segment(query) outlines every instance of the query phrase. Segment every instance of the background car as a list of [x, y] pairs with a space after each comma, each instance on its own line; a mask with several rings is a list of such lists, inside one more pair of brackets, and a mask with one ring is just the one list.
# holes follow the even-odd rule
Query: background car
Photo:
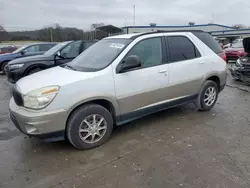
[[236, 61], [238, 59], [241, 57], [243, 57], [247, 54], [244, 49], [243, 44], [243, 42], [241, 41], [233, 44], [232, 44], [231, 48], [229, 48], [225, 50], [227, 61], [232, 60]]
[[7, 64], [9, 62], [14, 59], [24, 57], [36, 55], [42, 54], [57, 44], [58, 43], [38, 43], [34, 44], [26, 45], [16, 50], [11, 53], [5, 54], [0, 55], [0, 72], [3, 72], [5, 75], [5, 68], [4, 68]]
[[35, 56], [22, 58], [14, 60], [8, 63], [6, 67], [6, 71], [8, 79], [10, 82], [14, 83], [21, 78], [39, 71], [52, 67], [66, 63], [72, 60], [76, 57], [83, 51], [96, 42], [94, 41], [86, 41], [78, 40], [76, 41], [69, 41], [60, 43], [55, 46], [46, 52], [42, 55]]
[[0, 54], [12, 53], [13, 51], [17, 50], [18, 47], [16, 46], [0, 46]]

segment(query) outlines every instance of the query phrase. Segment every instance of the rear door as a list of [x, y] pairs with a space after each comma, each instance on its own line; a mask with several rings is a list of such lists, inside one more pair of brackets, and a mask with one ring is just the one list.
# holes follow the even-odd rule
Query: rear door
[[188, 97], [194, 95], [198, 93], [201, 86], [203, 76], [206, 70], [206, 64], [205, 60], [201, 55], [201, 53], [191, 40], [188, 35], [177, 35], [173, 36], [169, 36], [165, 37], [168, 49], [169, 63], [169, 85], [170, 89], [169, 96], [171, 98], [182, 98]]

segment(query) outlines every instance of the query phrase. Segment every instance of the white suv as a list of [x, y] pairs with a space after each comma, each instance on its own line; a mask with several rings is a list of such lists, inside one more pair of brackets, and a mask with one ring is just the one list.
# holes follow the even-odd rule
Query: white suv
[[223, 55], [220, 46], [209, 34], [199, 31], [172, 31], [170, 32], [158, 32], [122, 35], [106, 38], [96, 43], [71, 62], [64, 65], [49, 69], [26, 77], [17, 82], [13, 90], [13, 97], [10, 102], [10, 109], [11, 119], [19, 130], [28, 135], [44, 138], [67, 138], [77, 149], [89, 149], [100, 145], [107, 141], [111, 134], [114, 125], [120, 125], [149, 114], [190, 102], [195, 102], [200, 110], [210, 110], [216, 102], [218, 94], [224, 87], [226, 83], [226, 62], [218, 55]]

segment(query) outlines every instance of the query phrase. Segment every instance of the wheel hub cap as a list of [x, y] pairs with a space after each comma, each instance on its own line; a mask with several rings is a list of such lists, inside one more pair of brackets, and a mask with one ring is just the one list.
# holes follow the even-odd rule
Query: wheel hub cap
[[102, 139], [105, 134], [107, 130], [107, 123], [103, 116], [102, 116], [98, 114], [94, 114], [88, 116], [82, 121], [80, 126], [79, 127], [79, 135], [82, 141], [86, 143], [95, 143]]

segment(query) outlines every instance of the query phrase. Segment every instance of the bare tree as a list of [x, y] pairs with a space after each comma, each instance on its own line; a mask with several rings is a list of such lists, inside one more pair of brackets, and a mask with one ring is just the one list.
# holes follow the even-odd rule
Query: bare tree
[[188, 23], [190, 26], [194, 26], [195, 24], [195, 22], [192, 22], [192, 21]]
[[0, 42], [4, 40], [8, 40], [8, 34], [4, 27], [1, 25], [0, 26]]

